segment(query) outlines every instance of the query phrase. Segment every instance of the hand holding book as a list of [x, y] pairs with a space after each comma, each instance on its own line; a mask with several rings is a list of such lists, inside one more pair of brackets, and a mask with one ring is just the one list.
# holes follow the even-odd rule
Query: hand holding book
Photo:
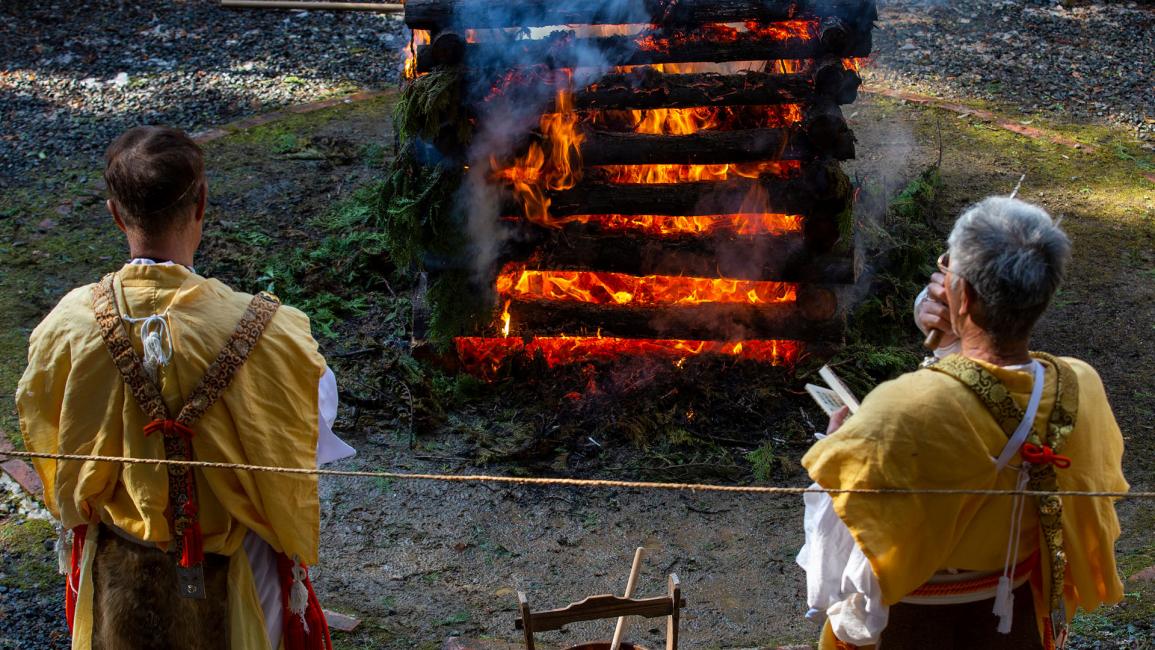
[[846, 406], [852, 414], [858, 411], [859, 402], [851, 391], [829, 366], [823, 366], [818, 372], [829, 388], [824, 387], [813, 384], [806, 384], [806, 390], [824, 411], [827, 416], [831, 416], [842, 407]]

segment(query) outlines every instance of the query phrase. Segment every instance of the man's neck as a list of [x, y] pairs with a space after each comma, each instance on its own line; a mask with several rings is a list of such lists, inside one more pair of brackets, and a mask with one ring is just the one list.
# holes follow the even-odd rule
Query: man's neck
[[188, 267], [193, 267], [193, 256], [182, 247], [130, 242], [129, 249], [131, 259], [143, 258], [161, 262], [170, 261]]
[[1008, 343], [998, 344], [987, 334], [981, 331], [967, 331], [962, 338], [962, 347], [961, 352], [963, 356], [1000, 366], [1026, 365], [1032, 361], [1029, 353], [1029, 340], [1025, 339]]

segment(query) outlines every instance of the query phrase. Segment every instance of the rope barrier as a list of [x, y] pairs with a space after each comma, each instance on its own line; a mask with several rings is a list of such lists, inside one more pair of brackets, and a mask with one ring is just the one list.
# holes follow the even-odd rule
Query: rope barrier
[[115, 462], [130, 464], [180, 465], [192, 467], [324, 476], [436, 481], [462, 483], [500, 483], [520, 485], [562, 486], [588, 488], [615, 488], [653, 490], [758, 494], [803, 494], [807, 493], [896, 495], [901, 494], [1001, 496], [1071, 496], [1134, 499], [1155, 499], [1155, 492], [1123, 492], [1066, 490], [1050, 491], [1028, 490], [905, 488], [841, 488], [831, 489], [807, 487], [773, 486], [747, 486], [594, 479], [584, 479], [487, 475], [451, 475], [443, 474], [342, 470], [314, 468], [292, 468], [204, 461], [188, 461], [164, 459], [150, 459], [110, 456], [14, 451], [0, 451], [0, 456], [76, 461]]

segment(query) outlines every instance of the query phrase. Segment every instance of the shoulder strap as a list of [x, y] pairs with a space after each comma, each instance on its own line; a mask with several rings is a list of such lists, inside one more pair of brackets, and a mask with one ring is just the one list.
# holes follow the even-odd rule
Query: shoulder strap
[[97, 322], [103, 339], [123, 380], [138, 404], [152, 420], [166, 420], [171, 417], [157, 386], [144, 370], [143, 363], [134, 348], [124, 326], [115, 294], [114, 286], [115, 274], [109, 273], [93, 288], [93, 306]]
[[1009, 392], [1001, 381], [977, 362], [955, 353], [943, 359], [928, 368], [953, 377], [967, 387], [979, 398], [1005, 434], [1011, 437], [1024, 416], [1023, 410], [1015, 403]]
[[1078, 379], [1070, 365], [1058, 357], [1042, 352], [1033, 352], [1032, 356], [1046, 362], [1057, 370], [1057, 399], [1049, 421], [1045, 440], [1033, 440], [1038, 444], [1048, 445], [1057, 453], [1061, 451], [1074, 428], [1079, 406]]
[[[135, 399], [152, 421], [144, 429], [145, 435], [160, 431], [167, 460], [192, 460], [192, 426], [221, 395], [250, 354], [280, 305], [274, 296], [263, 292], [253, 297], [229, 340], [190, 395], [177, 418], [173, 419], [155, 383], [147, 374], [125, 330], [114, 292], [114, 274], [108, 274], [94, 287], [93, 306], [102, 337], [124, 381]], [[202, 535], [198, 521], [198, 507], [194, 475], [182, 466], [168, 465], [169, 516], [174, 542], [170, 551], [177, 557], [182, 597], [204, 598], [202, 565], [203, 560]]]
[[262, 291], [253, 297], [230, 338], [187, 399], [176, 420], [185, 426], [192, 426], [218, 399], [231, 383], [236, 373], [252, 352], [280, 305], [280, 301], [271, 294]]
[[[1062, 498], [1052, 495], [1038, 497], [1037, 504], [1041, 529], [1046, 547], [1050, 576], [1049, 604], [1052, 613], [1044, 622], [1048, 637], [1053, 641], [1065, 639], [1067, 626], [1063, 590], [1065, 580], [1066, 556], [1063, 546], [1062, 513]], [[1007, 434], [1011, 435], [1015, 427], [1013, 417], [1022, 418], [1022, 413], [998, 378], [977, 363], [960, 355], [951, 355], [930, 368], [954, 377], [975, 393]], [[1078, 408], [1078, 380], [1070, 365], [1047, 353], [1033, 352], [1032, 356], [1049, 364], [1057, 370], [1056, 399], [1043, 437], [1033, 430], [1029, 439], [1032, 444], [1056, 454], [1062, 449], [1074, 427]], [[1030, 464], [1028, 486], [1029, 490], [1053, 492], [1059, 489], [1054, 463]]]

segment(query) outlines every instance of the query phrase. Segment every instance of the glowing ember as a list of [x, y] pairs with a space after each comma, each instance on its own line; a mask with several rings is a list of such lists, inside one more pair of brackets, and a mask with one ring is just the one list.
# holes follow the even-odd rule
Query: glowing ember
[[411, 36], [409, 45], [406, 50], [406, 57], [403, 66], [403, 78], [408, 79], [415, 79], [419, 74], [416, 69], [417, 63], [417, 47], [421, 45], [428, 45], [431, 41], [431, 32], [428, 30], [417, 29], [411, 31]]
[[[555, 109], [539, 119], [540, 138], [530, 143], [524, 155], [512, 162], [491, 160], [493, 180], [509, 185], [528, 221], [540, 225], [588, 224], [602, 232], [628, 232], [651, 236], [764, 235], [801, 231], [802, 216], [776, 213], [764, 185], [755, 182], [732, 214], [685, 216], [604, 214], [551, 217], [549, 193], [572, 188], [581, 180], [583, 135], [578, 126], [659, 135], [691, 135], [702, 131], [794, 127], [804, 119], [801, 105], [713, 107], [586, 112], [580, 115], [574, 110], [571, 72], [534, 66], [512, 71], [492, 89], [490, 99], [504, 95], [508, 87], [539, 84], [556, 89]], [[491, 378], [513, 358], [542, 358], [549, 367], [595, 361], [611, 361], [628, 355], [668, 359], [679, 369], [690, 356], [715, 355], [779, 365], [793, 363], [801, 350], [801, 342], [772, 340], [720, 341], [553, 336], [526, 338], [509, 335], [520, 304], [539, 302], [582, 303], [624, 308], [681, 307], [698, 304], [767, 305], [795, 302], [799, 285], [791, 283], [677, 276], [635, 276], [611, 272], [533, 269], [510, 263], [495, 279], [501, 307], [496, 326], [503, 337], [465, 337], [454, 339], [458, 354], [467, 370]], [[796, 20], [771, 23], [711, 24], [688, 31], [671, 32], [646, 26], [612, 26], [574, 31], [568, 38], [624, 36], [643, 50], [661, 52], [692, 45], [816, 39], [818, 20]], [[734, 164], [684, 165], [665, 164], [598, 166], [585, 170], [596, 181], [623, 184], [661, 184], [797, 176], [801, 171], [800, 161], [771, 161]], [[757, 70], [789, 75], [810, 69], [811, 60], [765, 62], [656, 64], [648, 67], [663, 74]], [[466, 34], [472, 43], [479, 35]], [[632, 66], [615, 69], [627, 73]]]
[[868, 58], [859, 57], [857, 58], [847, 58], [843, 59], [843, 65], [846, 70], [851, 70], [856, 72], [860, 72], [862, 67], [864, 67], [868, 62]]
[[564, 337], [535, 337], [527, 341], [519, 338], [458, 337], [454, 341], [458, 356], [467, 370], [484, 377], [493, 378], [504, 364], [516, 357], [530, 359], [540, 355], [549, 368], [576, 363], [613, 361], [624, 356], [644, 356], [672, 360], [680, 369], [686, 358], [705, 355], [725, 356], [737, 359], [777, 365], [793, 365], [802, 350], [802, 343], [795, 341], [772, 340], [712, 341], [668, 339], [633, 339], [606, 337]]
[[[601, 171], [608, 182], [626, 184], [647, 184], [680, 183], [699, 181], [722, 181], [740, 178], [750, 178], [754, 179], [764, 176], [785, 177], [794, 177], [801, 169], [800, 161], [783, 160], [749, 163], [732, 163], [699, 165], [683, 164], [655, 164], [602, 166], [594, 168]], [[762, 210], [752, 209], [748, 211], [763, 211], [769, 206], [762, 206]]]
[[707, 107], [600, 111], [591, 115], [588, 121], [595, 126], [604, 126], [608, 124], [629, 124], [633, 132], [642, 134], [685, 135], [706, 131], [739, 128], [770, 128], [794, 126], [804, 118], [802, 106], [797, 104], [780, 104], [767, 106]]
[[744, 39], [772, 40], [781, 41], [794, 39], [808, 40], [816, 37], [818, 32], [818, 21], [814, 19], [775, 22], [764, 24], [756, 22], [747, 22], [744, 29], [725, 24], [704, 24], [691, 31], [681, 31], [674, 33], [655, 31], [642, 32], [633, 39], [639, 50], [654, 52], [667, 53], [673, 50], [697, 44], [719, 44], [739, 42]]
[[762, 214], [729, 214], [725, 215], [692, 216], [688, 217], [648, 215], [581, 215], [557, 218], [552, 222], [557, 226], [573, 223], [594, 225], [603, 232], [621, 232], [663, 236], [682, 235], [705, 236], [719, 234], [749, 236], [795, 232], [801, 231], [803, 217], [798, 215]]
[[501, 316], [502, 324], [502, 335], [508, 337], [510, 332], [511, 317], [509, 312], [510, 300], [506, 300], [503, 309]]
[[792, 283], [674, 276], [635, 276], [606, 272], [512, 269], [508, 267], [498, 276], [496, 288], [501, 296], [520, 300], [578, 302], [605, 305], [631, 306], [686, 305], [704, 303], [718, 303], [764, 305], [796, 301], [797, 285]]

